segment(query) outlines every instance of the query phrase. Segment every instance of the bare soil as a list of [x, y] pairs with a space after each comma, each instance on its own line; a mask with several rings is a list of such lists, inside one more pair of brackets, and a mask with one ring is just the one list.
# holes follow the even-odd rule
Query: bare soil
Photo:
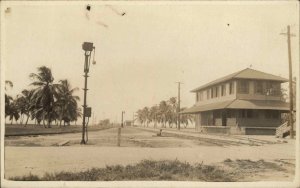
[[[236, 176], [242, 175], [241, 181], [269, 181], [273, 180], [286, 181], [290, 181], [294, 178], [295, 160], [295, 141], [290, 139], [281, 140], [271, 136], [235, 136], [213, 135], [206, 135], [190, 133], [184, 133], [176, 134], [176, 132], [164, 130], [162, 136], [156, 136], [157, 131], [134, 128], [126, 128], [122, 129], [121, 147], [117, 147], [117, 129], [113, 128], [100, 131], [89, 132], [89, 140], [87, 145], [80, 145], [81, 134], [79, 133], [54, 135], [10, 137], [5, 137], [5, 178], [28, 175], [29, 173], [41, 176], [46, 173], [57, 173], [63, 171], [74, 172], [78, 172], [94, 168], [102, 168], [108, 165], [114, 165], [118, 164], [123, 165], [135, 164], [145, 159], [154, 160], [177, 160], [193, 164], [202, 163], [209, 165], [216, 165], [231, 171], [236, 171]], [[69, 141], [67, 145], [59, 147], [58, 143]], [[276, 167], [272, 168], [271, 164], [275, 164], [281, 168]], [[261, 160], [265, 163], [257, 162]], [[242, 159], [244, 162], [237, 161]], [[267, 167], [262, 165], [271, 165]]]

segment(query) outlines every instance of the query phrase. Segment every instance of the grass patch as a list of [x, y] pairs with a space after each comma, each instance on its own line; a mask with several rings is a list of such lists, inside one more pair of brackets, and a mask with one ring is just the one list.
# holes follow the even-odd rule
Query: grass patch
[[286, 170], [277, 164], [272, 162], [268, 162], [263, 160], [262, 159], [257, 161], [253, 161], [248, 159], [244, 160], [237, 159], [236, 161], [233, 161], [229, 159], [225, 159], [227, 160], [224, 160], [224, 164], [228, 165], [229, 166], [238, 169], [253, 170], [257, 170], [259, 171], [268, 169], [275, 170]]
[[[67, 127], [61, 126], [61, 127], [54, 125], [53, 124], [51, 128], [44, 128], [43, 125], [37, 126], [39, 125], [31, 125], [31, 124], [24, 127], [24, 125], [12, 125], [6, 124], [5, 127], [5, 136], [11, 136], [15, 137], [20, 136], [34, 136], [46, 134], [53, 134], [72, 133], [78, 133], [82, 131], [82, 129], [81, 125], [73, 126], [75, 125], [69, 126], [65, 126]], [[88, 129], [90, 131], [95, 131], [111, 128], [110, 126], [89, 126]]]
[[148, 160], [144, 160], [136, 164], [123, 166], [119, 165], [106, 166], [105, 168], [94, 168], [79, 172], [69, 172], [47, 173], [41, 177], [30, 174], [25, 176], [8, 178], [11, 180], [18, 181], [137, 181], [141, 180], [148, 181], [194, 181], [217, 182], [227, 182], [251, 180], [247, 179], [251, 176], [257, 174], [259, 180], [259, 174], [264, 173], [268, 170], [277, 171], [285, 171], [285, 169], [276, 163], [271, 162], [267, 162], [263, 160], [254, 161], [248, 160], [236, 160], [226, 159], [219, 165], [212, 165], [196, 164], [192, 165], [186, 162], [181, 162], [177, 160], [164, 160], [158, 161]]
[[144, 160], [134, 165], [121, 166], [121, 165], [106, 166], [106, 168], [93, 168], [85, 171], [77, 172], [67, 172], [51, 173], [53, 174], [46, 173], [43, 177], [38, 177], [30, 174], [30, 175], [19, 177], [13, 177], [9, 180], [22, 181], [89, 181], [106, 181], [139, 180], [154, 180], [193, 181], [233, 181], [228, 174], [228, 173], [216, 166], [207, 165], [199, 164], [192, 165], [186, 162], [181, 162], [177, 160], [166, 160], [158, 161], [148, 160]]

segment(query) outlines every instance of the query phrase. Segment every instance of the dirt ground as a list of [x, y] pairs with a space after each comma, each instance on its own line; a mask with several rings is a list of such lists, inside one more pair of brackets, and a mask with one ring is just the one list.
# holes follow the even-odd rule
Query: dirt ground
[[[225, 168], [250, 168], [242, 173], [248, 173], [246, 181], [252, 181], [275, 180], [290, 181], [294, 178], [295, 160], [295, 140], [287, 139], [277, 139], [273, 136], [239, 136], [207, 135], [196, 133], [182, 132], [163, 130], [163, 136], [156, 136], [157, 130], [149, 129], [131, 128], [127, 128], [122, 129], [121, 147], [117, 147], [117, 129], [113, 128], [95, 132], [90, 132], [88, 144], [84, 146], [80, 145], [81, 135], [80, 133], [53, 135], [49, 135], [25, 137], [5, 137], [5, 178], [26, 175], [30, 173], [42, 176], [46, 172], [50, 173], [54, 172], [67, 171], [75, 172], [89, 169], [95, 167], [104, 167], [107, 165], [119, 164], [124, 165], [136, 163], [144, 159], [162, 160], [165, 159], [185, 161], [191, 163], [198, 163], [222, 165]], [[280, 165], [283, 170], [274, 169], [270, 170], [251, 171], [249, 164], [243, 164], [223, 163], [227, 159], [233, 160], [242, 159], [248, 159], [252, 161], [257, 161], [262, 159]], [[69, 142], [64, 146], [57, 146], [67, 141]]]

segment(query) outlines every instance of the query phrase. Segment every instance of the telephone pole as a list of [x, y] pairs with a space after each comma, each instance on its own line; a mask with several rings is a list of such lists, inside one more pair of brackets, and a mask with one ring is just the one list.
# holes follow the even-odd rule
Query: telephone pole
[[292, 140], [294, 138], [293, 117], [293, 88], [292, 71], [292, 65], [291, 48], [291, 36], [295, 36], [295, 35], [290, 33], [290, 25], [288, 25], [287, 28], [287, 33], [282, 33], [280, 34], [287, 35], [288, 53], [289, 71], [289, 87], [290, 111], [289, 119], [290, 131], [290, 136]]
[[121, 124], [122, 129], [124, 127], [123, 116], [125, 113], [125, 111], [122, 111]]
[[178, 124], [177, 128], [178, 128], [179, 131], [180, 129], [180, 112], [179, 114], [180, 110], [180, 104], [181, 100], [180, 99], [180, 85], [184, 83], [179, 82], [175, 82], [178, 84], [178, 100], [177, 115], [177, 123], [178, 121], [177, 125]]

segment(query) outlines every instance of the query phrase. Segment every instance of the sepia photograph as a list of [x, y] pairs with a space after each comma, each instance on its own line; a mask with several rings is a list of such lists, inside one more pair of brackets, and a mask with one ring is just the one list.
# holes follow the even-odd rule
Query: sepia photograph
[[299, 176], [299, 87], [299, 1], [1, 1], [1, 187], [275, 187], [292, 188], [300, 187]]

